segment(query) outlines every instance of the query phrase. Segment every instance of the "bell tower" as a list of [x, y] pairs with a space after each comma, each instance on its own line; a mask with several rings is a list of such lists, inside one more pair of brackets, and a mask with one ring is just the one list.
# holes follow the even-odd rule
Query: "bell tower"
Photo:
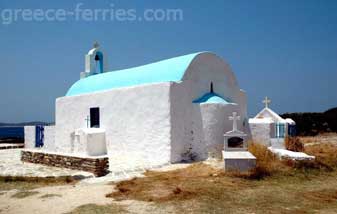
[[98, 42], [95, 42], [92, 49], [85, 55], [85, 71], [80, 73], [80, 79], [85, 78], [89, 76], [98, 74], [103, 73], [107, 70], [106, 65], [106, 59], [103, 53], [100, 49]]

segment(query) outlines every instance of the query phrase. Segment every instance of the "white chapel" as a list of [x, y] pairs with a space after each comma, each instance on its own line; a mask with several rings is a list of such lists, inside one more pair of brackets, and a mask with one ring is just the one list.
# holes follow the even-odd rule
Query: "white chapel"
[[109, 71], [107, 67], [107, 57], [97, 42], [85, 57], [85, 71], [80, 74], [80, 79], [71, 86], [65, 96], [56, 99], [55, 129], [53, 139], [45, 134], [46, 143], [45, 148], [51, 152], [88, 156], [107, 155], [109, 159], [109, 167], [112, 172], [116, 168], [130, 169], [151, 167], [184, 161], [204, 160], [211, 156], [219, 159], [222, 155], [224, 134], [232, 129], [232, 122], [227, 119], [234, 112], [241, 116], [241, 120], [237, 123], [237, 128], [246, 133], [249, 129], [247, 111], [246, 93], [239, 87], [235, 75], [228, 64], [221, 58], [212, 52], [200, 52], [172, 58], [141, 66], [117, 71]]

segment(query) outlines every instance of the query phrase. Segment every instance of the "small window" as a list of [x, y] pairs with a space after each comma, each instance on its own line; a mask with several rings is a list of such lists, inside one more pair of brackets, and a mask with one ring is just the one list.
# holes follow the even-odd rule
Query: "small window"
[[238, 137], [232, 137], [228, 139], [228, 148], [244, 148], [244, 140], [242, 138]]
[[94, 107], [96, 108], [90, 108], [90, 127], [93, 128], [99, 128], [100, 126], [100, 112], [98, 107]]
[[213, 82], [211, 82], [210, 87], [210, 93], [214, 93], [213, 84]]

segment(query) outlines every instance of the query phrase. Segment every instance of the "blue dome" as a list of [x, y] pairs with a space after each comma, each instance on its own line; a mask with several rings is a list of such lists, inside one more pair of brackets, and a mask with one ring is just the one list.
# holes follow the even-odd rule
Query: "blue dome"
[[227, 101], [223, 98], [218, 95], [219, 94], [213, 93], [208, 93], [199, 98], [193, 101], [193, 103], [216, 103], [229, 104], [231, 103]]
[[164, 82], [174, 82], [181, 81], [188, 67], [194, 58], [203, 52], [198, 52], [200, 53], [195, 53], [165, 60], [154, 63], [132, 68], [122, 70], [107, 72], [100, 74], [94, 75], [80, 80], [74, 83], [68, 91], [66, 96], [72, 96], [101, 91], [117, 88], [144, 84]]

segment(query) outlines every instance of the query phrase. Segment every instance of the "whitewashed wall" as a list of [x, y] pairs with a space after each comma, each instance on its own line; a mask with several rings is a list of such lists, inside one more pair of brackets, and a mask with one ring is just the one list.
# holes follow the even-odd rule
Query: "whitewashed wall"
[[[216, 154], [221, 156], [221, 152], [223, 145], [223, 133], [232, 129], [232, 122], [228, 120], [234, 110], [240, 115], [242, 119], [238, 124], [239, 129], [249, 134], [249, 127], [247, 113], [247, 102], [246, 93], [242, 90], [238, 86], [234, 75], [227, 64], [215, 54], [200, 54], [191, 64], [185, 74], [182, 82], [178, 83], [173, 83], [171, 89], [172, 143], [172, 160], [176, 161], [182, 159], [187, 159], [179, 154], [191, 155], [198, 160], [203, 160], [207, 158], [208, 152], [208, 147], [216, 150]], [[237, 103], [239, 105], [228, 105], [225, 107], [212, 107], [212, 104], [201, 104], [206, 106], [201, 111], [200, 104], [193, 104], [193, 100], [199, 98], [205, 94], [210, 92], [210, 84], [213, 83], [214, 92], [231, 102]]]
[[210, 91], [210, 85], [212, 81], [214, 92], [218, 94], [222, 97], [231, 102], [239, 104], [240, 108], [240, 112], [237, 113], [240, 115], [247, 115], [246, 102], [246, 96], [244, 91], [240, 89], [235, 76], [230, 67], [225, 61], [216, 55], [212, 53], [204, 53], [197, 56], [192, 62], [185, 73], [182, 81], [190, 81], [190, 90], [192, 101], [200, 97], [206, 93]]
[[[245, 92], [239, 88], [234, 75], [229, 66], [220, 58], [213, 54], [208, 53], [197, 56], [189, 66], [185, 74], [182, 82], [172, 84], [171, 92], [172, 142], [172, 151], [171, 155], [175, 155], [172, 159], [173, 162], [183, 159], [189, 159], [186, 155], [191, 155], [198, 160], [202, 160], [206, 159], [209, 151], [207, 147], [216, 151], [217, 156], [221, 156], [221, 152], [223, 145], [223, 133], [232, 129], [232, 122], [228, 120], [228, 116], [232, 115], [232, 111], [236, 111], [243, 119], [238, 123], [240, 130], [247, 132], [249, 129], [247, 114], [247, 105]], [[193, 101], [210, 92], [210, 84], [213, 83], [214, 92], [220, 96], [231, 102], [237, 103], [239, 105], [227, 105], [223, 108], [223, 104], [200, 104], [205, 106], [201, 109], [199, 104], [193, 104]], [[245, 120], [245, 127], [242, 126]]]
[[[202, 104], [193, 104], [192, 138], [193, 152], [197, 154], [198, 160], [204, 160], [208, 158], [208, 155], [210, 155], [214, 158], [221, 158], [224, 144], [223, 140], [223, 136], [225, 132], [232, 130], [232, 122], [228, 120], [228, 117], [232, 115], [232, 112], [239, 112], [239, 106], [234, 104], [228, 104], [226, 105], [218, 103], [204, 103]], [[238, 128], [242, 130], [242, 123], [238, 123]]]
[[44, 150], [53, 152], [56, 151], [55, 142], [55, 126], [44, 126], [44, 146], [41, 148]]
[[35, 138], [36, 140], [35, 135], [36, 135], [35, 130], [35, 126], [25, 126], [24, 129], [24, 147], [28, 149], [36, 148], [35, 147]]
[[[228, 116], [232, 116], [232, 112], [239, 112], [239, 105], [226, 104], [228, 105], [221, 104], [209, 103], [205, 103], [200, 105], [201, 114], [202, 118], [202, 122], [204, 135], [205, 152], [215, 158], [222, 158], [222, 152], [224, 145], [224, 138], [223, 136], [225, 132], [232, 130], [232, 121], [229, 121]], [[242, 130], [242, 123], [238, 123], [238, 128]]]
[[252, 140], [256, 143], [259, 143], [269, 147], [270, 145], [271, 147], [271, 123], [254, 123], [250, 122], [249, 124], [251, 133]]
[[82, 128], [86, 127], [86, 119], [90, 112], [90, 107], [100, 107], [100, 120], [101, 128], [106, 129], [106, 136], [109, 159], [110, 170], [121, 169], [125, 170], [130, 169], [141, 168], [169, 163], [171, 158], [171, 148], [170, 144], [171, 140], [170, 103], [169, 97], [170, 87], [171, 83], [158, 83], [160, 84], [145, 85], [133, 87], [122, 88], [101, 92], [76, 96], [59, 98], [56, 102], [56, 147], [58, 152], [71, 152], [72, 137], [76, 129]]
[[203, 160], [207, 159], [208, 152], [207, 151], [205, 139], [205, 135], [201, 110], [200, 108], [200, 104], [193, 104], [192, 107], [193, 116], [192, 117], [191, 130], [192, 135], [190, 139], [192, 147], [192, 153], [197, 155], [197, 160]]
[[194, 116], [192, 110], [192, 99], [190, 90], [191, 86], [190, 87], [191, 82], [185, 81], [186, 82], [173, 83], [171, 84], [170, 93], [170, 106], [171, 134], [171, 163], [179, 162], [186, 158], [185, 155], [189, 149], [192, 145], [192, 119]]

